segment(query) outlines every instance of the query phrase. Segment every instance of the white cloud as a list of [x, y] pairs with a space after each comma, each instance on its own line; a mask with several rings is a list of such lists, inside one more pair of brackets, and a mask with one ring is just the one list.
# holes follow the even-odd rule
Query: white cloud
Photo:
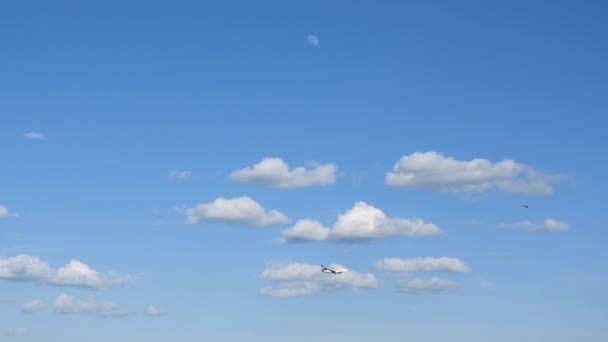
[[55, 271], [45, 262], [36, 257], [28, 255], [18, 255], [11, 258], [0, 258], [0, 279], [24, 281], [32, 281], [49, 282], [54, 279]]
[[319, 38], [317, 36], [313, 35], [309, 35], [307, 38], [307, 41], [309, 45], [317, 47], [319, 43]]
[[407, 156], [403, 156], [394, 166], [392, 172], [388, 172], [385, 177], [385, 184], [396, 187], [415, 187], [430, 191], [459, 192], [482, 192], [495, 188], [510, 193], [519, 193], [533, 195], [553, 195], [553, 184], [561, 181], [563, 177], [545, 174], [511, 160], [505, 160], [494, 163], [486, 159], [475, 159], [468, 161], [462, 161], [447, 157], [435, 151], [430, 152], [417, 152]]
[[288, 188], [314, 186], [315, 185], [322, 186], [335, 183], [337, 166], [334, 164], [326, 164], [312, 163], [310, 170], [303, 167], [297, 167], [290, 171], [288, 166], [281, 158], [265, 158], [253, 167], [248, 167], [232, 172], [230, 177], [233, 181], [240, 182], [250, 182], [262, 185], [280, 188]]
[[12, 212], [6, 207], [2, 205], [0, 205], [0, 218], [18, 217], [18, 214], [14, 212]]
[[548, 232], [562, 231], [570, 229], [570, 225], [566, 222], [562, 222], [552, 218], [547, 218], [541, 223], [533, 223], [529, 220], [525, 220], [517, 223], [513, 223], [499, 224], [499, 227], [504, 228], [523, 229], [532, 232], [550, 231]]
[[72, 260], [64, 266], [58, 269], [51, 268], [48, 263], [35, 256], [22, 254], [11, 258], [0, 258], [0, 279], [16, 281], [28, 281], [51, 285], [62, 286], [69, 286], [99, 289], [121, 286], [132, 280], [129, 275], [120, 275], [113, 273], [100, 273], [91, 268], [87, 265], [77, 260]]
[[397, 237], [406, 237], [435, 235], [440, 233], [441, 229], [434, 224], [426, 223], [420, 219], [409, 219], [394, 217], [387, 217], [383, 211], [359, 200], [348, 212], [339, 216], [337, 220], [332, 227], [324, 227], [320, 222], [306, 219], [300, 220], [292, 227], [282, 231], [281, 236], [277, 239], [278, 243], [308, 241], [321, 241], [325, 240], [336, 241], [357, 241]]
[[26, 139], [35, 140], [42, 140], [46, 139], [45, 135], [43, 133], [32, 131], [29, 132], [24, 134], [24, 136]]
[[412, 272], [420, 271], [435, 272], [444, 272], [465, 273], [470, 271], [470, 268], [462, 261], [456, 258], [444, 257], [436, 258], [426, 257], [424, 258], [413, 258], [407, 259], [389, 258], [385, 258], [375, 264], [376, 268], [389, 271]]
[[148, 305], [145, 310], [145, 314], [151, 316], [162, 316], [167, 315], [167, 312], [158, 307], [154, 305]]
[[408, 279], [402, 280], [397, 283], [397, 291], [402, 293], [425, 294], [442, 292], [447, 291], [456, 290], [461, 287], [456, 283], [451, 281], [438, 278], [427, 279], [415, 278], [412, 279]]
[[45, 304], [42, 300], [38, 299], [34, 299], [27, 302], [23, 304], [22, 308], [22, 312], [27, 313], [35, 313], [40, 311], [45, 305]]
[[53, 304], [55, 312], [62, 314], [89, 314], [104, 318], [109, 317], [124, 317], [130, 314], [126, 310], [119, 305], [115, 303], [107, 301], [100, 301], [94, 298], [80, 299], [79, 298], [62, 293], [56, 299]]
[[168, 176], [170, 180], [178, 182], [183, 181], [190, 179], [192, 175], [191, 171], [187, 170], [183, 170], [179, 171], [171, 171]]
[[24, 336], [28, 334], [28, 330], [25, 328], [15, 328], [11, 329], [7, 329], [0, 332], [0, 336], [7, 337], [17, 337]]
[[283, 224], [289, 222], [288, 217], [282, 213], [276, 210], [271, 210], [267, 212], [259, 203], [249, 197], [245, 196], [231, 199], [219, 198], [210, 203], [204, 204], [199, 204], [195, 207], [187, 209], [182, 213], [186, 215], [186, 223], [193, 224], [203, 221], [221, 221], [229, 223], [235, 223], [255, 225], [259, 226], [266, 225]]
[[55, 277], [56, 284], [63, 285], [96, 288], [98, 289], [103, 288], [120, 286], [130, 279], [130, 277], [125, 277], [112, 273], [102, 274], [92, 269], [87, 265], [77, 260], [71, 260], [67, 265], [57, 270]]
[[288, 242], [313, 241], [320, 241], [329, 239], [331, 228], [324, 227], [320, 222], [314, 220], [302, 219], [297, 222], [293, 227], [286, 229], [281, 232], [281, 236], [276, 240], [281, 243]]
[[277, 263], [269, 263], [268, 267], [259, 275], [259, 279], [275, 281], [277, 286], [269, 286], [261, 288], [259, 293], [266, 296], [283, 297], [297, 297], [343, 289], [362, 290], [374, 288], [378, 287], [378, 282], [373, 274], [356, 272], [347, 269], [343, 266], [338, 264], [331, 264], [326, 266], [333, 269], [345, 269], [347, 272], [337, 275], [322, 272], [320, 265], [290, 262], [281, 262]]

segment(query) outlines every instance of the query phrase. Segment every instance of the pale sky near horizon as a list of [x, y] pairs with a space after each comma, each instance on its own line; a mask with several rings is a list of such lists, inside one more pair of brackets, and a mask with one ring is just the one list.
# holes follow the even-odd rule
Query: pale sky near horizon
[[[4, 150], [0, 164], [0, 340], [29, 342], [124, 341], [349, 341], [412, 342], [465, 341], [598, 342], [608, 340], [608, 276], [604, 170], [608, 161], [606, 137], [608, 98], [608, 5], [599, 1], [460, 1], [310, 1], [144, 2], [20, 1], [0, 4], [0, 145]], [[321, 272], [321, 264], [349, 271], [336, 276]]]

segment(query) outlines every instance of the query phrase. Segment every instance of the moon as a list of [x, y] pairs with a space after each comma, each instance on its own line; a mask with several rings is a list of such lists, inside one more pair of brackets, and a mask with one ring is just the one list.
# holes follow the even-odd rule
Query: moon
[[317, 36], [313, 35], [309, 35], [307, 38], [307, 42], [312, 46], [318, 46], [319, 42], [319, 38]]

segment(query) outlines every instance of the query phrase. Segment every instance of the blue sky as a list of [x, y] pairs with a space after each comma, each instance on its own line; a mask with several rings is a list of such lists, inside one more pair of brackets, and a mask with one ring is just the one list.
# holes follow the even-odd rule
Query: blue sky
[[[608, 281], [604, 197], [607, 158], [605, 138], [608, 80], [607, 6], [600, 1], [416, 2], [331, 1], [131, 2], [21, 1], [0, 5], [0, 145], [3, 149], [0, 171], [0, 336], [18, 341], [203, 341], [446, 341], [604, 341], [608, 336]], [[320, 263], [349, 269], [338, 277], [321, 272]]]

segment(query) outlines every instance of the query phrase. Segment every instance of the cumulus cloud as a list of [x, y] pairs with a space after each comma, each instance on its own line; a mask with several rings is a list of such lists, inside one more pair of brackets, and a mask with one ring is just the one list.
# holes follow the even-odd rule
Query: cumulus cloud
[[167, 312], [158, 307], [154, 305], [148, 305], [145, 310], [145, 314], [151, 316], [162, 316], [167, 315]]
[[108, 301], [100, 301], [94, 298], [82, 299], [62, 293], [56, 299], [53, 305], [55, 312], [62, 314], [89, 314], [104, 318], [109, 317], [124, 317], [130, 314], [118, 304]]
[[547, 218], [541, 223], [534, 223], [529, 220], [525, 220], [517, 223], [511, 223], [499, 224], [499, 227], [504, 228], [521, 229], [526, 230], [532, 232], [540, 232], [544, 231], [551, 232], [562, 231], [570, 229], [570, 225], [568, 223], [564, 222], [551, 218]]
[[168, 176], [169, 180], [173, 181], [178, 182], [184, 181], [190, 179], [192, 175], [191, 171], [187, 170], [182, 170], [180, 171], [171, 171]]
[[438, 278], [427, 279], [417, 278], [412, 279], [406, 279], [402, 280], [397, 283], [397, 291], [402, 293], [423, 294], [439, 293], [440, 292], [456, 290], [461, 287], [456, 283], [451, 281]]
[[7, 337], [17, 337], [24, 336], [28, 334], [28, 330], [25, 328], [14, 328], [10, 329], [7, 329], [0, 331], [0, 336]]
[[114, 273], [100, 273], [81, 262], [77, 260], [72, 260], [64, 266], [58, 269], [54, 269], [46, 262], [37, 257], [24, 254], [9, 258], [0, 258], [0, 279], [12, 281], [28, 281], [51, 285], [62, 286], [69, 286], [96, 289], [101, 289], [121, 286], [132, 280], [130, 275], [121, 275]]
[[291, 262], [276, 262], [269, 263], [267, 268], [259, 275], [259, 279], [274, 281], [276, 286], [269, 286], [261, 288], [258, 292], [262, 295], [277, 297], [298, 297], [325, 292], [348, 289], [357, 290], [363, 290], [375, 288], [379, 285], [374, 274], [354, 272], [339, 264], [331, 264], [326, 267], [334, 269], [342, 269], [347, 270], [347, 272], [337, 275], [322, 272], [320, 266], [311, 264]]
[[18, 217], [18, 214], [9, 210], [8, 208], [2, 205], [0, 205], [0, 218]]
[[424, 271], [431, 272], [444, 272], [465, 273], [470, 271], [470, 268], [462, 261], [456, 258], [444, 257], [437, 258], [429, 257], [425, 257], [423, 258], [412, 258], [408, 259], [390, 258], [385, 258], [379, 261], [375, 265], [376, 268], [389, 271], [408, 272]]
[[45, 135], [43, 133], [32, 131], [29, 132], [24, 134], [24, 136], [26, 139], [35, 140], [42, 140], [46, 139]]
[[309, 35], [307, 38], [307, 40], [308, 44], [315, 47], [318, 46], [319, 42], [319, 38], [317, 36], [313, 35]]
[[278, 243], [312, 241], [360, 241], [396, 237], [408, 237], [434, 235], [441, 233], [441, 229], [433, 224], [427, 223], [420, 219], [410, 219], [386, 216], [383, 211], [364, 202], [360, 201], [355, 203], [354, 207], [339, 217], [332, 227], [326, 227], [317, 221], [306, 219], [300, 220], [292, 227], [282, 231], [281, 236], [277, 239]]
[[271, 210], [267, 212], [261, 205], [250, 197], [245, 196], [231, 199], [219, 198], [210, 203], [203, 204], [199, 204], [195, 207], [186, 209], [183, 213], [186, 217], [186, 223], [193, 224], [203, 221], [219, 221], [260, 226], [266, 225], [283, 224], [289, 222], [288, 217], [282, 213], [276, 210]]
[[[384, 258], [376, 263], [375, 267], [382, 270], [397, 272], [416, 272], [420, 271], [429, 272], [439, 272], [466, 273], [470, 271], [469, 266], [465, 263], [457, 258], [443, 257], [438, 258], [428, 257], [422, 258], [412, 258], [408, 259], [390, 258]], [[421, 278], [407, 278], [398, 281], [396, 285], [397, 291], [402, 293], [423, 294], [427, 294], [460, 289], [460, 286], [456, 283], [451, 281], [438, 278], [425, 279]]]
[[23, 304], [22, 308], [22, 312], [27, 313], [34, 313], [38, 312], [42, 309], [44, 308], [45, 304], [42, 300], [38, 299], [34, 299], [27, 302]]
[[253, 167], [248, 167], [232, 172], [230, 178], [236, 182], [250, 182], [262, 185], [280, 188], [288, 188], [314, 186], [322, 186], [334, 183], [336, 178], [336, 172], [337, 166], [334, 164], [326, 164], [312, 163], [310, 170], [303, 167], [297, 167], [290, 171], [288, 166], [281, 158], [265, 158]]
[[430, 152], [416, 152], [407, 156], [403, 156], [393, 167], [393, 171], [386, 174], [385, 181], [387, 185], [397, 187], [415, 187], [430, 191], [457, 192], [481, 192], [496, 188], [504, 192], [534, 195], [550, 195], [554, 192], [553, 185], [564, 179], [562, 177], [543, 173], [509, 159], [493, 163], [486, 159], [475, 159], [468, 161], [457, 160], [433, 151]]

